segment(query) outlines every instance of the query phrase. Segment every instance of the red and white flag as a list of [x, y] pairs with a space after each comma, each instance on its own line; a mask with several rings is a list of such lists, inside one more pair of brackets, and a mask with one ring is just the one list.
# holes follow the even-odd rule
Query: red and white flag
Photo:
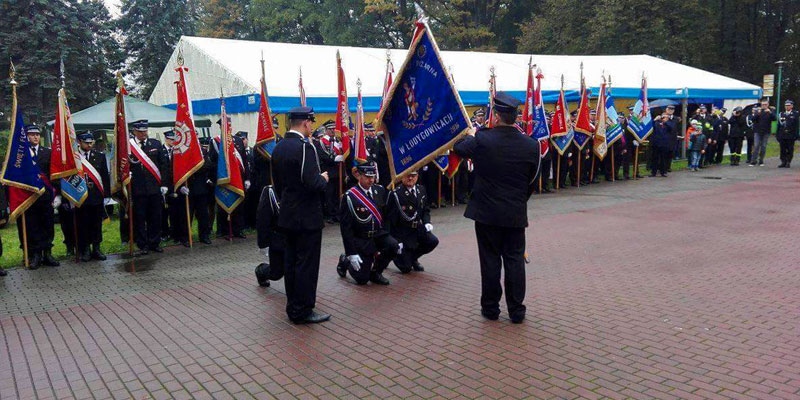
[[175, 83], [177, 86], [177, 102], [175, 123], [174, 130], [175, 136], [173, 148], [173, 155], [172, 159], [173, 163], [173, 183], [176, 191], [195, 172], [202, 167], [204, 161], [199, 141], [193, 119], [192, 105], [188, 95], [188, 89], [185, 74], [189, 69], [180, 64], [176, 69], [179, 79]]
[[131, 177], [130, 168], [130, 151], [128, 127], [126, 114], [125, 99], [127, 93], [120, 75], [119, 80], [119, 84], [116, 96], [115, 113], [115, 140], [113, 148], [112, 146], [111, 191], [112, 196], [116, 194], [122, 199], [127, 198], [127, 191], [125, 189], [130, 182]]
[[337, 50], [337, 85], [338, 89], [337, 94], [337, 108], [334, 132], [341, 139], [342, 149], [342, 154], [346, 159], [350, 152], [350, 144], [349, 127], [350, 119], [348, 103], [348, 99], [344, 72], [341, 63], [341, 57]]
[[366, 135], [364, 125], [364, 115], [361, 90], [359, 81], [358, 93], [357, 108], [354, 145], [355, 149], [354, 159], [358, 163], [362, 163], [367, 161], [368, 157], [366, 146], [366, 141], [365, 137]]

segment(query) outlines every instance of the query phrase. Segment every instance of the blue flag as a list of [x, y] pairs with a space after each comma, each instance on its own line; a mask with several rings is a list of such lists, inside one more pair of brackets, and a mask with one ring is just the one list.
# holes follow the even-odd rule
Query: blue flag
[[618, 122], [619, 115], [616, 110], [610, 87], [607, 89], [606, 104], [606, 115], [607, 119], [606, 142], [609, 147], [613, 145], [616, 141], [620, 139], [623, 133], [623, 128]]
[[385, 133], [390, 145], [389, 164], [393, 180], [397, 180], [409, 172], [421, 167], [452, 146], [459, 137], [471, 128], [471, 123], [458, 94], [440, 58], [438, 48], [428, 26], [424, 25], [414, 37], [406, 59], [390, 89], [387, 107], [379, 112], [378, 119], [385, 126]]
[[628, 124], [628, 130], [635, 136], [637, 140], [642, 141], [646, 139], [651, 134], [653, 130], [652, 120], [647, 97], [647, 85], [646, 78], [642, 77], [642, 85], [639, 98], [634, 106], [633, 112]]
[[8, 193], [10, 212], [10, 220], [14, 220], [26, 210], [44, 191], [44, 184], [38, 167], [33, 160], [24, 125], [22, 112], [17, 108], [16, 93], [14, 89], [12, 103], [12, 129], [10, 133], [9, 142], [3, 167], [0, 182], [9, 186]]
[[444, 172], [448, 169], [449, 163], [449, 158], [447, 154], [443, 155], [442, 155], [435, 158], [434, 161], [437, 167], [443, 172]]

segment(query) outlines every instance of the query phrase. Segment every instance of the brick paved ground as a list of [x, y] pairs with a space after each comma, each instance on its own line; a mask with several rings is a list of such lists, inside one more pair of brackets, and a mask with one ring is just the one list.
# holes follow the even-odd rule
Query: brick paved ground
[[295, 326], [286, 321], [282, 281], [265, 290], [256, 286], [252, 270], [258, 259], [253, 239], [192, 249], [172, 248], [162, 255], [92, 264], [67, 264], [58, 269], [14, 270], [0, 282], [0, 398], [440, 398], [731, 398], [800, 399], [800, 339], [797, 320], [800, 295], [800, 257], [795, 239], [800, 233], [800, 178], [796, 170], [777, 170], [773, 161], [768, 168], [718, 167], [699, 173], [677, 173], [670, 177], [602, 184], [534, 198], [530, 205], [529, 251], [534, 261], [528, 267], [528, 318], [523, 325], [511, 325], [504, 312], [499, 322], [485, 321], [479, 314], [479, 278], [472, 224], [460, 216], [464, 207], [435, 211], [434, 222], [442, 243], [436, 253], [423, 260], [427, 272], [401, 276], [392, 268], [390, 287], [358, 286], [337, 277], [333, 267], [341, 247], [337, 229], [326, 229], [317, 309], [334, 314], [330, 322], [313, 326]]

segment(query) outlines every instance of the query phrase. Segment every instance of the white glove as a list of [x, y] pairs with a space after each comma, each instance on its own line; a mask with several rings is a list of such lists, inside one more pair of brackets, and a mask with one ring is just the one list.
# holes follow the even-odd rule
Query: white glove
[[163, 187], [160, 187], [160, 192], [162, 196], [167, 194], [166, 193], [168, 192], [168, 189], [169, 188], [161, 186]]
[[344, 160], [344, 159], [343, 155], [338, 155], [334, 157], [334, 162], [343, 162]]
[[433, 230], [433, 225], [429, 223], [428, 223], [424, 225], [426, 232], [432, 232]]
[[250, 186], [251, 186], [251, 182], [249, 180], [245, 180], [244, 183], [244, 188], [245, 190], [249, 190]]
[[567, 157], [570, 158], [572, 157], [572, 152], [568, 153]]
[[269, 263], [270, 259], [269, 254], [269, 247], [264, 247], [266, 248], [261, 248], [259, 249], [259, 253], [264, 256], [266, 263]]
[[636, 147], [638, 147], [640, 143], [636, 140], [633, 141], [633, 146]]
[[213, 183], [211, 179], [207, 179], [206, 182], [206, 184], [210, 186], [214, 186], [214, 181]]
[[403, 243], [399, 243], [398, 246], [398, 250], [397, 254], [399, 255], [402, 254], [403, 247]]
[[105, 206], [109, 206], [107, 205], [111, 204], [112, 199], [110, 198], [104, 198], [103, 201], [103, 205]]
[[362, 261], [359, 255], [355, 255], [346, 256], [355, 271], [360, 271]]
[[184, 195], [189, 195], [190, 192], [188, 188], [189, 187], [183, 186], [181, 188], [180, 186], [179, 192]]
[[56, 195], [53, 200], [52, 203], [53, 208], [59, 208], [62, 203], [62, 198], [60, 195]]

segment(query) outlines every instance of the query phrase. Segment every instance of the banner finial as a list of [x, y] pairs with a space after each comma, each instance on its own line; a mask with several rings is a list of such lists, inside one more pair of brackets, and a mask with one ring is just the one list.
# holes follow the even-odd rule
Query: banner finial
[[17, 85], [17, 82], [15, 81], [16, 69], [11, 59], [9, 59], [10, 63], [9, 73], [10, 81], [10, 85], [15, 86]]

